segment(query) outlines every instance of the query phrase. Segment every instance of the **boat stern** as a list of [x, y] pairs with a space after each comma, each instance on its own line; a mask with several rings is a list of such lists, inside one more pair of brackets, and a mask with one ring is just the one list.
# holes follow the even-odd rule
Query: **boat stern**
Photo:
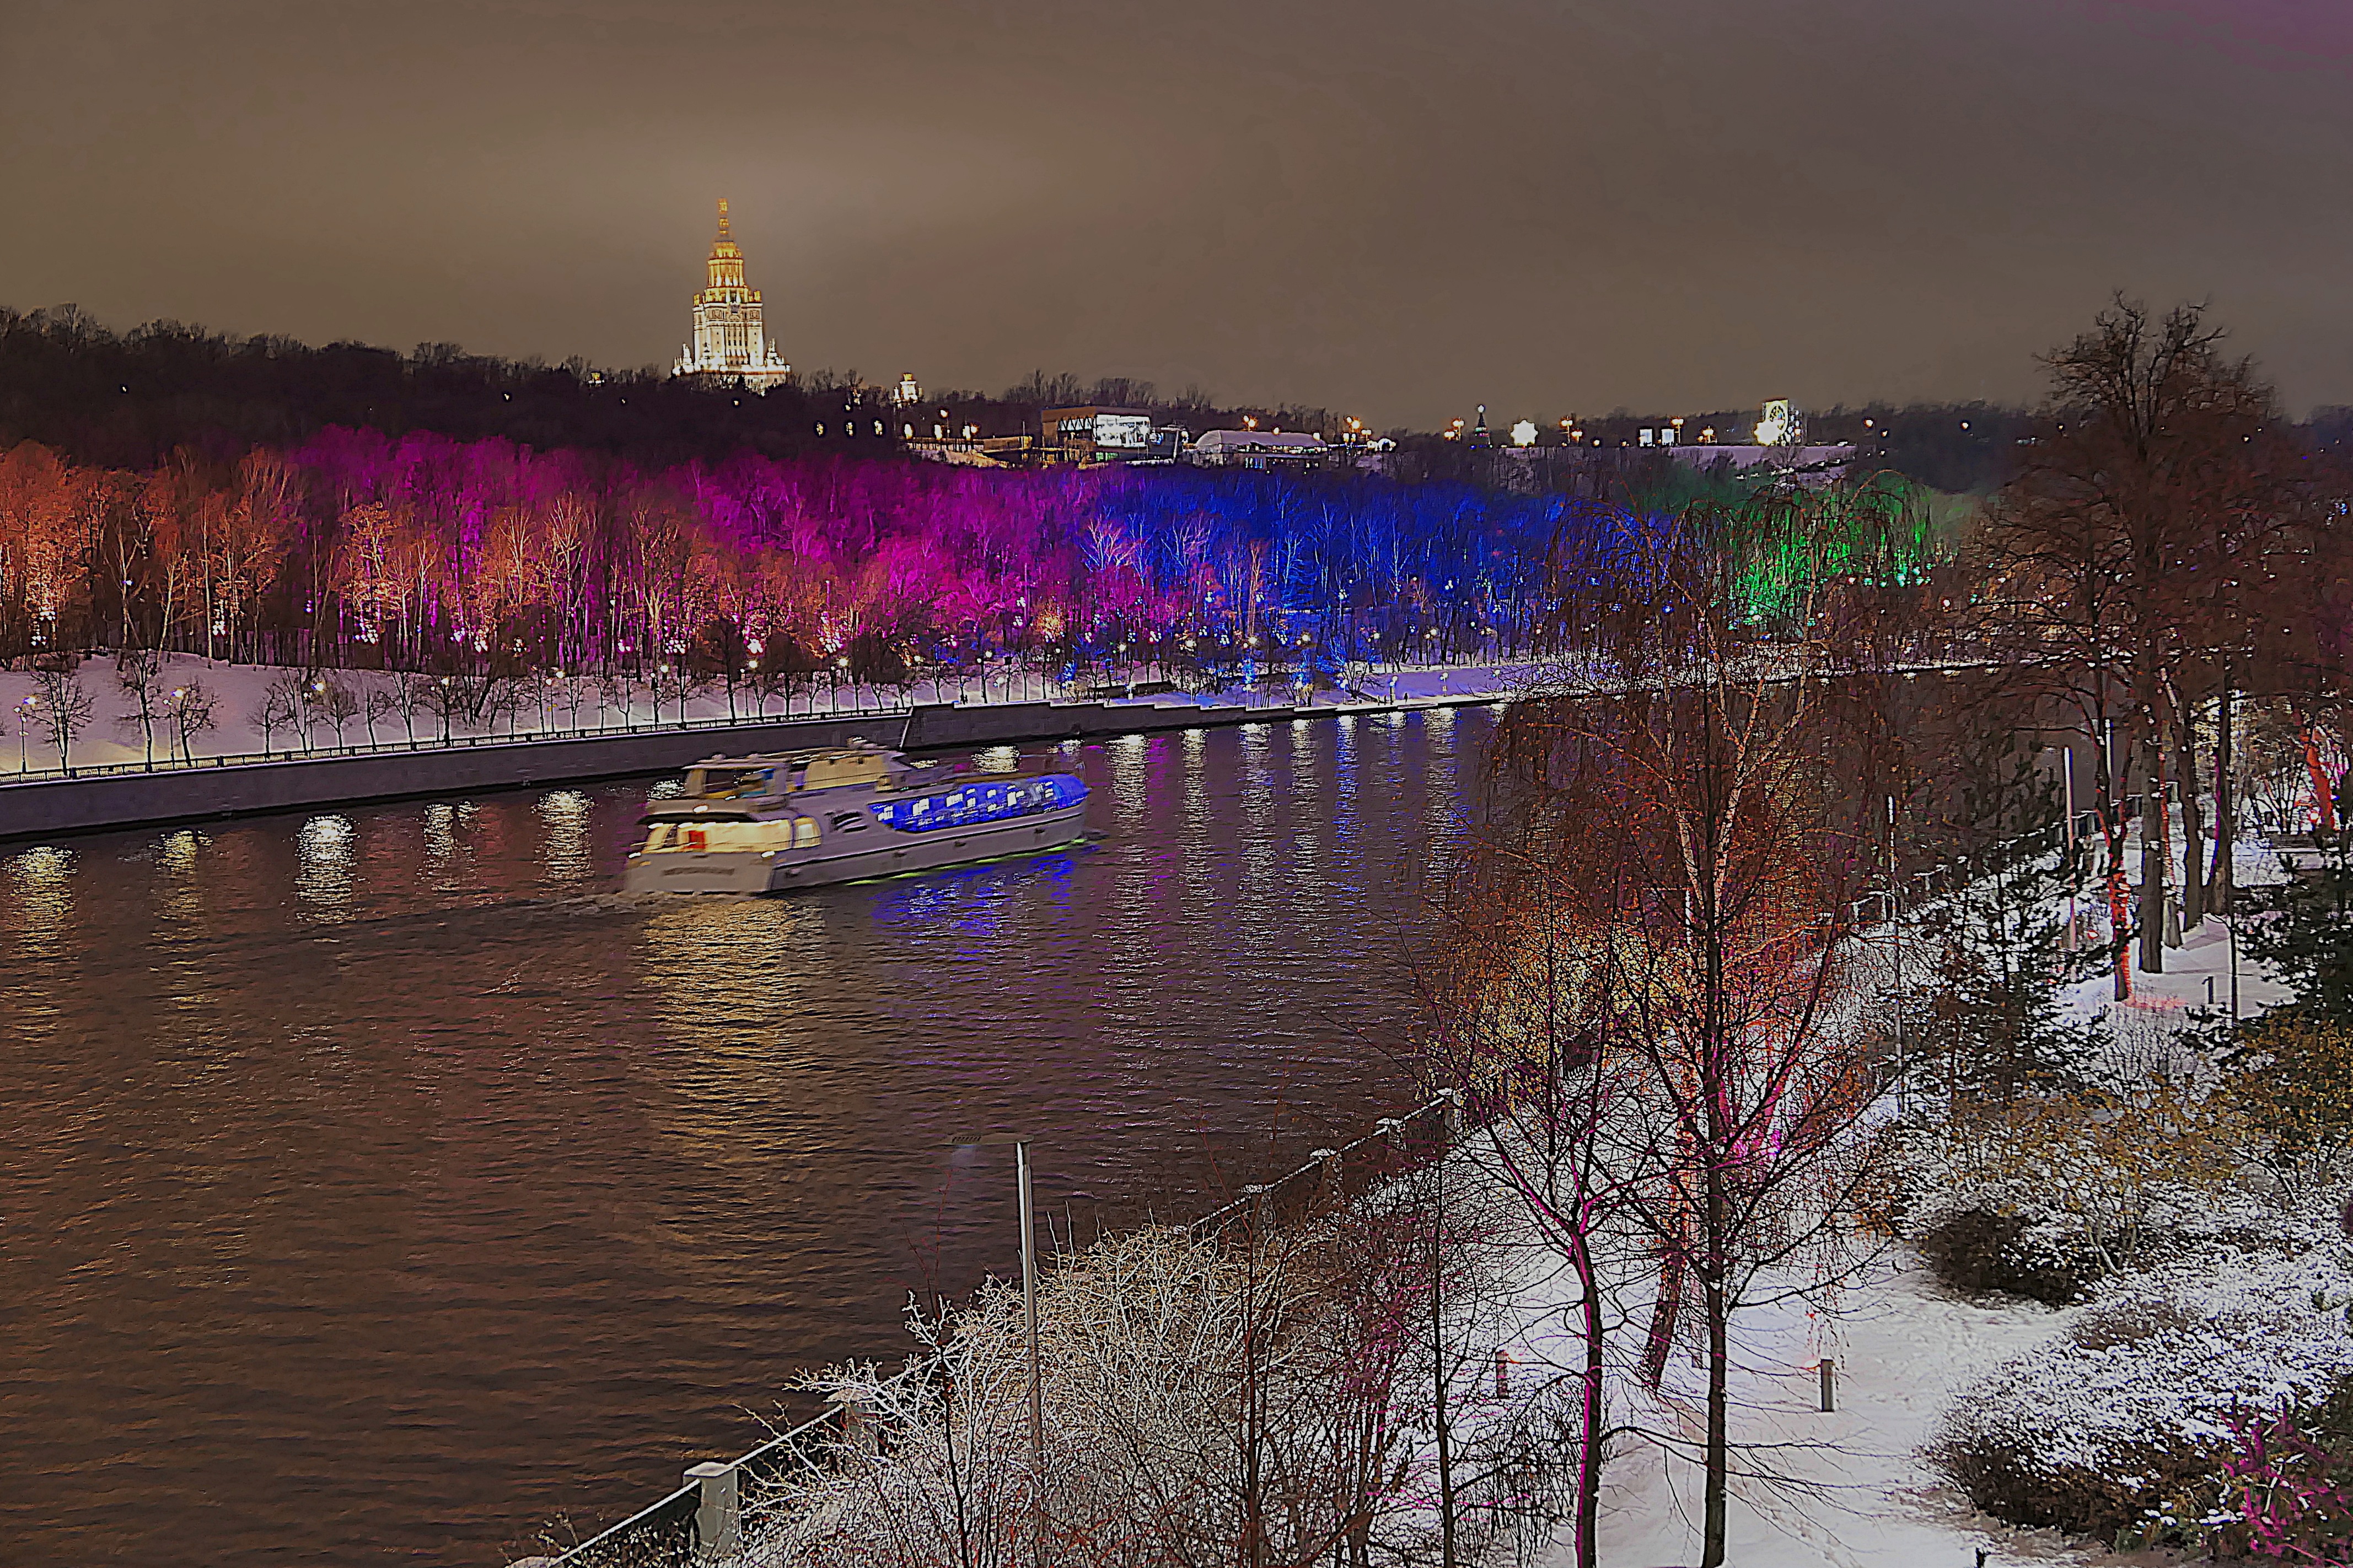
[[771, 889], [776, 858], [771, 855], [749, 851], [702, 851], [672, 849], [631, 853], [623, 876], [623, 889], [629, 893], [681, 892], [758, 894]]

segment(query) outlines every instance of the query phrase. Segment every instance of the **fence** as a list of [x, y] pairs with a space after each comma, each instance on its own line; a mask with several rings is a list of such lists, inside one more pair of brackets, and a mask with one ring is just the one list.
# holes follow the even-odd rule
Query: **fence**
[[683, 1485], [649, 1507], [555, 1556], [522, 1560], [515, 1568], [533, 1563], [557, 1568], [677, 1568], [733, 1555], [743, 1546], [742, 1503], [744, 1481], [772, 1481], [790, 1470], [818, 1466], [828, 1443], [858, 1441], [865, 1416], [853, 1405], [835, 1404], [823, 1413], [772, 1438], [733, 1461], [700, 1463], [685, 1470]]
[[805, 714], [759, 714], [686, 720], [625, 721], [559, 729], [543, 727], [501, 733], [417, 738], [282, 748], [274, 751], [64, 767], [22, 768], [0, 776], [0, 789], [11, 784], [188, 771], [337, 758], [376, 756], [626, 736], [732, 730], [843, 719], [905, 718], [915, 710], [910, 705], [851, 706]]
[[[769, 1481], [791, 1470], [820, 1466], [828, 1445], [861, 1441], [867, 1415], [854, 1405], [839, 1404], [731, 1461], [704, 1462], [686, 1470], [681, 1488], [628, 1518], [555, 1556], [524, 1559], [516, 1568], [682, 1568], [724, 1559], [742, 1549], [744, 1481]], [[1198, 1219], [1186, 1228], [1195, 1239], [1208, 1240], [1270, 1224], [1293, 1223], [1441, 1154], [1461, 1140], [1466, 1125], [1462, 1097], [1451, 1091], [1399, 1117], [1381, 1119], [1373, 1132], [1343, 1146], [1315, 1150], [1306, 1163], [1270, 1181], [1243, 1187], [1241, 1196]]]

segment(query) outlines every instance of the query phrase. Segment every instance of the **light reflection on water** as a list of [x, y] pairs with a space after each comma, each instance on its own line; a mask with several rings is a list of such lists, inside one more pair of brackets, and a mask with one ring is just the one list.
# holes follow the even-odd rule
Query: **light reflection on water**
[[543, 827], [542, 856], [549, 882], [575, 883], [587, 877], [592, 869], [588, 834], [592, 804], [590, 797], [577, 789], [560, 789], [546, 795], [535, 807]]
[[545, 1519], [609, 1521], [676, 1484], [677, 1461], [742, 1450], [796, 1369], [851, 1354], [890, 1354], [907, 1291], [962, 1291], [1008, 1262], [1006, 1153], [969, 1141], [1018, 1131], [1039, 1140], [1040, 1203], [1119, 1217], [1206, 1207], [1204, 1140], [1237, 1135], [1220, 1162], [1250, 1170], [1357, 1130], [1407, 1095], [1377, 1047], [1405, 1008], [1404, 978], [1388, 966], [1435, 826], [1451, 824], [1489, 718], [1437, 711], [1390, 724], [1276, 724], [1029, 748], [1026, 763], [1076, 771], [1093, 785], [1094, 845], [776, 900], [626, 898], [616, 891], [645, 786], [527, 792], [90, 838], [10, 854], [0, 885], [0, 1057], [14, 1075], [0, 1105], [2, 1367], [41, 1370], [0, 1397], [0, 1495], [44, 1500], [11, 1528], [27, 1560], [237, 1568], [300, 1556], [341, 1564], [501, 1562]]
[[72, 909], [71, 884], [75, 858], [72, 849], [37, 845], [13, 857], [10, 867], [15, 896], [9, 929], [18, 948], [17, 957], [31, 961], [54, 954]]
[[356, 859], [353, 826], [348, 818], [334, 814], [314, 817], [304, 823], [297, 837], [298, 868], [296, 881], [298, 894], [318, 918], [330, 919], [340, 917], [352, 893]]

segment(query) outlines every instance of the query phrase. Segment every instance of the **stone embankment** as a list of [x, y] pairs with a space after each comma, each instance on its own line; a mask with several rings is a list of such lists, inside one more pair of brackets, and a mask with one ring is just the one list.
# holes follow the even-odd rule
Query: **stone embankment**
[[0, 839], [17, 839], [132, 826], [148, 826], [331, 805], [575, 783], [662, 773], [709, 756], [840, 744], [853, 736], [907, 751], [1064, 740], [1493, 700], [1490, 695], [1298, 708], [1043, 701], [977, 705], [929, 704], [897, 712], [629, 730], [606, 734], [359, 751], [353, 753], [30, 780], [0, 785]]

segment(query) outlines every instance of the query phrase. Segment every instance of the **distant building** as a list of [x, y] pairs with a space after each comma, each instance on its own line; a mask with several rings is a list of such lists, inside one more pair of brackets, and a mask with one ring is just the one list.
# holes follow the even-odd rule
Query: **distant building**
[[1802, 447], [1806, 443], [1805, 414], [1788, 399], [1772, 399], [1764, 404], [1761, 418], [1754, 432], [1755, 442], [1759, 446]]
[[903, 407], [921, 403], [923, 395], [921, 386], [912, 372], [903, 374], [890, 394], [891, 401], [896, 405]]
[[1153, 416], [1147, 409], [1092, 406], [1043, 409], [1039, 443], [1046, 461], [1083, 466], [1141, 459], [1150, 454], [1155, 430]]
[[718, 233], [707, 261], [708, 285], [692, 297], [692, 343], [686, 345], [673, 369], [673, 375], [705, 375], [737, 380], [758, 391], [785, 381], [792, 370], [765, 338], [761, 293], [745, 286], [742, 249], [732, 240], [728, 203], [723, 198], [718, 202]]
[[1188, 456], [1195, 464], [1210, 467], [1244, 467], [1261, 469], [1322, 467], [1333, 451], [1319, 435], [1227, 429], [1207, 431], [1194, 440]]
[[1719, 468], [1736, 471], [1768, 466], [1789, 473], [1803, 483], [1827, 483], [1841, 476], [1858, 450], [1853, 444], [1792, 446], [1710, 444], [1678, 445], [1672, 449], [1673, 461], [1704, 472]]

